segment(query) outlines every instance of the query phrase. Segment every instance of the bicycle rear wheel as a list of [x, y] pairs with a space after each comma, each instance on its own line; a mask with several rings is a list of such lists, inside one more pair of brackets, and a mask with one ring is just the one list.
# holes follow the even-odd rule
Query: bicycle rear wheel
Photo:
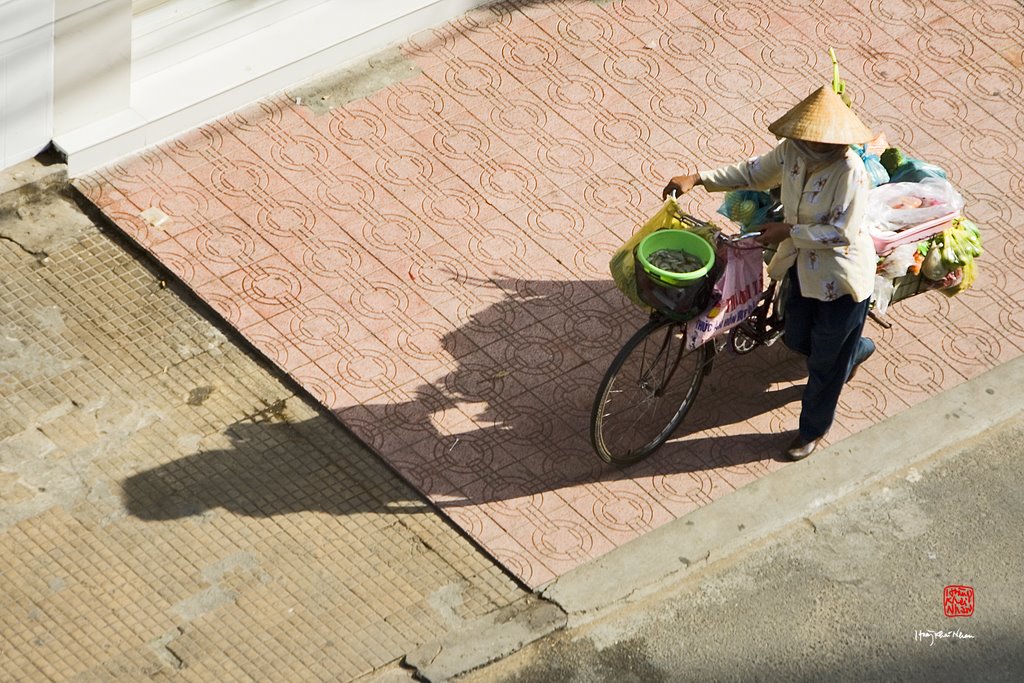
[[592, 410], [591, 425], [591, 442], [597, 454], [608, 463], [627, 464], [639, 461], [664, 444], [679, 425], [692, 405], [700, 388], [711, 353], [709, 343], [691, 351], [685, 351], [685, 325], [662, 319], [654, 319], [644, 326], [628, 341], [613, 361], [599, 387]]

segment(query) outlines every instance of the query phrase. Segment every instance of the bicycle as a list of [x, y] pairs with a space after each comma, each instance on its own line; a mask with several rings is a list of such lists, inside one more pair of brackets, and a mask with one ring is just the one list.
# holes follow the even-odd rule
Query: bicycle
[[[727, 343], [735, 353], [746, 354], [761, 346], [770, 346], [781, 336], [783, 329], [784, 284], [771, 281], [762, 293], [755, 309], [743, 322], [692, 350], [686, 350], [685, 336], [687, 321], [677, 320], [655, 310], [646, 324], [629, 339], [612, 362], [599, 387], [592, 410], [590, 429], [591, 442], [598, 455], [607, 463], [623, 465], [638, 462], [662, 446], [679, 426], [694, 403], [704, 378], [711, 372], [715, 358]], [[763, 248], [741, 246], [742, 241], [757, 237], [759, 232], [729, 236], [715, 232], [719, 248]], [[706, 222], [687, 216], [690, 221], [707, 226]]]

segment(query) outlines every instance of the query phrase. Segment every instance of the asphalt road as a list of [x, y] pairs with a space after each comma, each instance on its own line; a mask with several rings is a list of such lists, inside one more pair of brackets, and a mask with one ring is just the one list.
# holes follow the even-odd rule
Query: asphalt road
[[[1024, 526], [1024, 469], [1020, 466], [1024, 440], [1024, 418], [1018, 418], [954, 448], [798, 523], [743, 554], [714, 565], [657, 596], [621, 610], [604, 619], [542, 639], [506, 659], [457, 679], [464, 683], [574, 682], [789, 681], [1019, 681], [1024, 679]], [[973, 588], [973, 615], [949, 617], [944, 614], [946, 585]]]

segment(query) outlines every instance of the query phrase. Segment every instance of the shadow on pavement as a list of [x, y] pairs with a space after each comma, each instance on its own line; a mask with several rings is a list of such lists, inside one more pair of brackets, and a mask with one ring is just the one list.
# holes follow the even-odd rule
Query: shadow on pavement
[[[417, 387], [409, 401], [348, 406], [335, 411], [338, 418], [422, 493], [443, 508], [500, 502], [590, 482], [645, 478], [722, 468], [744, 473], [748, 464], [772, 459], [784, 437], [751, 423], [800, 398], [802, 361], [778, 345], [744, 356], [722, 353], [677, 437], [648, 460], [625, 469], [605, 465], [591, 450], [588, 437], [590, 411], [597, 385], [618, 349], [645, 321], [645, 315], [630, 306], [608, 281], [563, 282], [496, 279], [495, 301], [440, 339], [441, 352], [454, 359], [451, 370], [437, 381]], [[370, 512], [417, 513], [433, 509], [410, 491], [406, 500], [401, 486], [380, 484], [394, 479], [376, 459], [340, 435], [331, 418], [325, 415], [299, 423], [282, 421], [240, 422], [228, 428], [231, 448], [200, 452], [131, 476], [123, 484], [123, 498], [130, 513], [142, 519], [165, 520], [194, 516], [216, 507], [247, 516], [269, 516], [301, 511], [319, 511], [335, 515]]]

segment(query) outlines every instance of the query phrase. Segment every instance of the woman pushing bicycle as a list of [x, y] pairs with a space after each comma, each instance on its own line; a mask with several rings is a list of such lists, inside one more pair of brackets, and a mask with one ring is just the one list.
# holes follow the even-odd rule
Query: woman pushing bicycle
[[807, 357], [808, 380], [803, 393], [798, 432], [786, 450], [793, 461], [809, 456], [831, 427], [842, 387], [876, 348], [862, 333], [874, 284], [876, 253], [864, 219], [870, 182], [862, 160], [848, 145], [869, 142], [874, 136], [829, 85], [811, 94], [767, 128], [783, 141], [768, 153], [728, 167], [673, 177], [663, 191], [663, 199], [672, 193], [685, 194], [698, 184], [711, 191], [782, 189], [783, 222], [762, 223], [758, 240], [763, 246], [777, 249], [768, 266], [769, 277], [777, 281], [788, 275], [791, 291], [785, 303], [784, 344]]

